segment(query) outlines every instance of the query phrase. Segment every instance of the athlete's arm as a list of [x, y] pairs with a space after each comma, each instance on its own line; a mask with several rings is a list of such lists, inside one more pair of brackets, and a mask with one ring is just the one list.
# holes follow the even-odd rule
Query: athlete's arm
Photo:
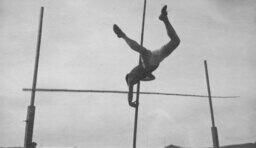
[[143, 79], [140, 81], [151, 81], [155, 79], [155, 76], [154, 75], [150, 73], [149, 75], [148, 75]]

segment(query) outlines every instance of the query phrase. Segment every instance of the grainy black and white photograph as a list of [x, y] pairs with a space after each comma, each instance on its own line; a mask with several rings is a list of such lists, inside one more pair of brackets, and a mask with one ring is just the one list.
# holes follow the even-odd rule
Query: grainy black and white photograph
[[250, 0], [0, 0], [0, 148], [256, 148], [256, 57], [256, 0]]

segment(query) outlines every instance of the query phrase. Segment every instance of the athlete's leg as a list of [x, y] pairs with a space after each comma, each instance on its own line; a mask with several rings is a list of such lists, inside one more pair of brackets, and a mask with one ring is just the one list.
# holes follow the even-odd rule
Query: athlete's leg
[[167, 16], [167, 10], [166, 12], [167, 7], [166, 5], [162, 8], [161, 13], [161, 15], [159, 17], [160, 20], [164, 22], [167, 32], [168, 35], [171, 40], [170, 42], [169, 42], [160, 49], [160, 53], [161, 61], [168, 56], [176, 49], [180, 42], [180, 40], [174, 29], [171, 24]]
[[145, 54], [143, 53], [147, 52], [147, 49], [144, 47], [140, 45], [135, 41], [129, 38], [117, 25], [114, 25], [113, 28], [114, 32], [116, 33], [119, 38], [123, 38], [130, 47], [132, 49], [137, 52], [141, 54]]
[[128, 99], [128, 102], [131, 107], [137, 107], [137, 103], [135, 100], [133, 103], [133, 86], [135, 85], [129, 85]]

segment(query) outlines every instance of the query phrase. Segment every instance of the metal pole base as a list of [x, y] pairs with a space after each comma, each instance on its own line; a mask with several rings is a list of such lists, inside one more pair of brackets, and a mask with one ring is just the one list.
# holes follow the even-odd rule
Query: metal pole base
[[24, 148], [30, 148], [32, 144], [33, 130], [34, 121], [35, 113], [35, 106], [28, 106], [27, 112], [26, 125], [25, 135], [24, 144]]
[[218, 135], [217, 127], [213, 126], [215, 127], [211, 127], [212, 134], [213, 144], [214, 148], [219, 148], [219, 144]]

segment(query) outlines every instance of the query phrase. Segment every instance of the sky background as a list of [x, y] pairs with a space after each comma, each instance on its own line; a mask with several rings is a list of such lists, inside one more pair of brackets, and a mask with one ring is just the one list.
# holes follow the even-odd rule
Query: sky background
[[[0, 120], [0, 146], [23, 146], [26, 113], [30, 98], [30, 93], [21, 90], [32, 86], [32, 82], [40, 7], [44, 5], [45, 9], [37, 88], [98, 89], [127, 90], [124, 77], [138, 62], [138, 54], [131, 50], [124, 41], [116, 37], [112, 30], [112, 24], [117, 23], [129, 37], [139, 41], [141, 27], [143, 0], [9, 0], [0, 0]], [[186, 93], [207, 95], [203, 61], [207, 59], [209, 72], [212, 95], [232, 95], [241, 97], [234, 99], [213, 99], [216, 126], [219, 132], [219, 140], [221, 145], [256, 141], [256, 103], [255, 99], [256, 93], [256, 60], [255, 56], [256, 52], [256, 0], [148, 0], [146, 17], [144, 46], [151, 50], [158, 49], [169, 41], [164, 25], [158, 18], [162, 6], [167, 4], [169, 18], [181, 40], [181, 44], [159, 67], [155, 72], [156, 80], [141, 83], [141, 91], [155, 91], [175, 93]], [[36, 93], [36, 113], [34, 131], [34, 140], [41, 146], [68, 146], [98, 148], [128, 148], [132, 146], [134, 110], [128, 106], [126, 95], [120, 94], [49, 93]], [[141, 148], [161, 148], [170, 144], [199, 147], [212, 146], [209, 106], [207, 98], [201, 98], [166, 96], [141, 95], [139, 113], [137, 145]]]

